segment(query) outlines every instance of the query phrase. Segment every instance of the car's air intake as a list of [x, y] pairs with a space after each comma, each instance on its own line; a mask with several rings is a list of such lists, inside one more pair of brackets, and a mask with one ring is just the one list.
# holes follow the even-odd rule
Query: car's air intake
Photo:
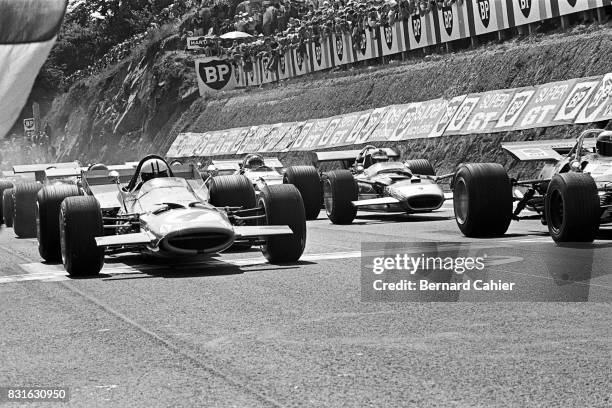
[[221, 251], [232, 245], [234, 239], [233, 235], [216, 231], [205, 230], [197, 231], [193, 231], [171, 234], [167, 236], [160, 242], [159, 246], [162, 251], [179, 254], [190, 255], [213, 253]]

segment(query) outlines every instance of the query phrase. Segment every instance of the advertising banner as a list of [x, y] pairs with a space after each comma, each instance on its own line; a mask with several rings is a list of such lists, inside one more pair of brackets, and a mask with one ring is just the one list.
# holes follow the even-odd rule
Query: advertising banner
[[459, 7], [457, 3], [455, 3], [449, 6], [445, 6], [440, 9], [435, 8], [431, 13], [433, 15], [435, 27], [437, 31], [436, 36], [436, 43], [445, 43], [470, 36], [467, 13], [469, 9], [462, 3]]
[[335, 132], [343, 117], [344, 116], [340, 115], [331, 118], [325, 130], [319, 139], [315, 147], [316, 149], [328, 147]]
[[589, 100], [590, 97], [601, 82], [601, 78], [586, 78], [577, 80], [571, 91], [563, 103], [555, 116], [554, 120], [559, 122], [563, 121], [569, 123], [574, 122]]
[[368, 111], [358, 112], [358, 116], [356, 121], [354, 125], [351, 130], [342, 142], [342, 144], [353, 144], [360, 143], [357, 141], [361, 133], [362, 130], [368, 121], [373, 110], [366, 110]]
[[304, 140], [302, 144], [302, 150], [313, 150], [316, 148], [320, 138], [322, 137], [330, 122], [332, 118], [325, 118], [321, 119], [313, 120], [313, 125], [308, 135]]
[[412, 103], [407, 106], [407, 109], [400, 122], [392, 134], [392, 140], [404, 140], [418, 138], [424, 138], [429, 137], [434, 130], [436, 125], [446, 110], [447, 103], [443, 98], [429, 101]]
[[497, 133], [497, 131], [512, 130], [514, 127], [519, 117], [523, 112], [536, 91], [534, 87], [527, 87], [515, 90], [515, 92], [510, 102], [505, 110], [499, 118], [497, 123], [494, 128]]
[[362, 112], [355, 112], [343, 115], [342, 115], [340, 120], [333, 133], [327, 147], [336, 146], [341, 146], [345, 144], [350, 144], [350, 142], [345, 141], [357, 123]]
[[405, 115], [409, 108], [410, 104], [404, 104], [402, 105], [393, 105], [388, 107], [384, 117], [380, 121], [370, 136], [369, 141], [383, 141], [394, 140], [392, 138], [402, 119]]
[[295, 122], [285, 125], [291, 125], [283, 130], [283, 136], [281, 140], [277, 144], [274, 151], [279, 152], [284, 152], [289, 151], [291, 147], [295, 141], [299, 136], [306, 122], [302, 121], [303, 122]]
[[232, 153], [236, 153], [240, 151], [241, 146], [247, 141], [247, 136], [253, 131], [254, 133], [253, 127], [246, 127], [244, 128], [240, 128], [240, 130], [238, 134], [235, 138], [231, 151]]
[[332, 52], [334, 60], [334, 65], [337, 66], [346, 64], [354, 62], [354, 58], [352, 51], [352, 47], [351, 36], [348, 34], [343, 34], [333, 33], [331, 37], [331, 42]]
[[203, 96], [221, 91], [234, 89], [237, 85], [236, 77], [234, 74], [234, 66], [230, 60], [224, 60], [214, 57], [199, 59], [195, 61], [197, 78], [200, 96]]
[[514, 125], [514, 129], [525, 129], [543, 127], [572, 123], [572, 120], [562, 119], [555, 121], [555, 116], [574, 87], [576, 80], [569, 80], [550, 83], [537, 86], [535, 94], [531, 99]]
[[209, 143], [211, 146], [210, 155], [220, 155], [226, 153], [222, 150], [226, 138], [228, 134], [227, 130], [223, 131], [217, 131], [211, 132], [211, 135]]
[[[473, 110], [465, 109], [470, 112], [467, 117], [453, 124], [453, 126], [461, 122], [459, 130], [455, 130], [449, 126], [444, 134], [462, 134], [489, 133], [493, 131], [498, 120], [509, 105], [514, 93], [514, 89], [501, 90], [469, 95], [465, 98], [464, 105], [469, 103]], [[472, 105], [472, 101], [476, 101], [476, 105]]]
[[213, 155], [213, 150], [214, 152], [215, 145], [218, 140], [216, 136], [218, 135], [213, 132], [207, 133], [198, 147], [197, 150], [200, 156], [208, 156]]
[[377, 108], [372, 111], [367, 122], [362, 127], [359, 134], [355, 140], [355, 143], [362, 143], [368, 141], [372, 133], [376, 128], [386, 113], [387, 107], [382, 108]]
[[590, 99], [588, 101], [577, 117], [576, 123], [589, 123], [603, 120], [612, 119], [612, 74], [610, 73], [605, 75], [597, 85], [595, 91], [591, 93]]
[[304, 75], [311, 72], [310, 62], [310, 47], [307, 46], [305, 56], [298, 52], [298, 48], [292, 49], [292, 68], [296, 76]]
[[195, 156], [204, 156], [205, 152], [207, 148], [210, 137], [210, 133], [206, 132], [208, 133], [193, 134], [196, 139], [194, 142], [194, 146], [188, 155], [187, 152], [183, 152], [182, 157]]
[[220, 154], [231, 154], [236, 151], [232, 149], [236, 143], [237, 139], [240, 137], [241, 133], [245, 128], [234, 128], [229, 130], [223, 134], [222, 139], [219, 150]]
[[329, 46], [329, 42], [325, 40], [319, 41], [314, 41], [310, 43], [312, 60], [314, 71], [318, 71], [330, 68], [334, 65], [331, 60], [331, 52]]
[[392, 55], [406, 50], [406, 45], [404, 39], [404, 34], [401, 29], [402, 25], [398, 20], [392, 25], [388, 25], [380, 27], [379, 30], [378, 37], [380, 40], [382, 55]]
[[[194, 37], [187, 37], [187, 49], [190, 50], [202, 50], [205, 48], [205, 44], [207, 39], [207, 37], [203, 36], [198, 36]], [[213, 40], [215, 39], [210, 39]]]
[[470, 27], [470, 32], [474, 35], [478, 35], [490, 33], [505, 29], [509, 27], [504, 0], [467, 0], [466, 2], [468, 13], [472, 14], [467, 16]]
[[239, 154], [248, 153], [252, 153], [253, 151], [252, 149], [253, 147], [255, 135], [259, 128], [259, 126], [251, 126], [247, 131], [243, 133], [244, 136], [240, 145], [236, 149], [236, 153]]
[[541, 21], [545, 19], [547, 15], [546, 10], [546, 4], [549, 1], [537, 0], [505, 0], [506, 2], [509, 24], [510, 27], [523, 25]]
[[377, 41], [374, 35], [375, 31], [369, 29], [365, 29], [361, 31], [360, 42], [358, 43], [355, 51], [358, 61], [363, 61], [378, 57], [379, 55], [378, 50], [378, 46]]
[[279, 57], [278, 70], [278, 77], [280, 80], [289, 78], [295, 75], [292, 70], [291, 57], [291, 50], [288, 50]]
[[604, 6], [604, 0], [550, 0], [552, 9], [552, 15], [555, 17], [562, 15], [565, 15], [595, 8]]
[[289, 150], [292, 151], [299, 151], [304, 150], [302, 146], [304, 142], [308, 136], [316, 120], [310, 120], [305, 122], [303, 126], [301, 126], [299, 134], [296, 134], [293, 142]]
[[408, 34], [409, 49], [416, 49], [426, 47], [435, 44], [434, 23], [432, 15], [434, 13], [428, 13], [423, 16], [417, 13], [410, 17], [408, 23]]
[[173, 142], [169, 148], [166, 154], [167, 157], [180, 157], [181, 149], [182, 146], [185, 142], [187, 135], [186, 133], [179, 133], [175, 138]]

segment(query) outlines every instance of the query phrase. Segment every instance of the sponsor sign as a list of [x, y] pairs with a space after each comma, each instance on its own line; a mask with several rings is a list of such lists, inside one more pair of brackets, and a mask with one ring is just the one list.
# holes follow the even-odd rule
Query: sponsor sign
[[195, 139], [193, 139], [190, 147], [182, 150], [180, 155], [181, 157], [198, 156], [204, 156], [205, 153], [208, 146], [207, 144], [210, 138], [210, 133], [202, 133], [198, 134], [194, 133], [190, 135]]
[[304, 150], [302, 146], [307, 137], [311, 130], [314, 125], [315, 120], [310, 120], [305, 123], [301, 128], [300, 132], [295, 138], [290, 148], [291, 151], [299, 151]]
[[368, 60], [379, 56], [377, 42], [373, 34], [375, 32], [369, 29], [365, 29], [361, 31], [361, 41], [359, 45], [356, 50], [357, 61], [361, 61]]
[[380, 26], [379, 38], [381, 42], [382, 55], [392, 55], [400, 52], [405, 51], [405, 44], [402, 30], [401, 29], [401, 22], [397, 21], [392, 25]]
[[524, 88], [516, 90], [514, 95], [506, 109], [500, 117], [495, 127], [495, 131], [510, 130], [514, 127], [518, 119], [528, 104], [535, 93], [535, 89], [530, 87], [531, 88]]
[[368, 121], [364, 125], [360, 131], [360, 135], [356, 138], [355, 143], [362, 143], [368, 141], [372, 133], [376, 128], [386, 113], [387, 107], [383, 108], [378, 108], [373, 110], [370, 115]]
[[543, 19], [545, 10], [545, 2], [541, 0], [506, 0], [508, 8], [508, 14], [512, 13], [514, 20], [514, 26], [518, 26], [535, 22], [538, 22]]
[[321, 39], [321, 41], [313, 41], [311, 44], [311, 54], [313, 62], [314, 71], [319, 71], [325, 69], [331, 68], [332, 64], [330, 60], [330, 55], [329, 42], [325, 39]]
[[572, 120], [562, 119], [555, 121], [555, 115], [559, 110], [576, 83], [576, 79], [567, 81], [562, 81], [540, 85], [536, 87], [536, 91], [534, 95], [531, 99], [514, 125], [514, 129], [527, 129], [572, 123]]
[[433, 20], [433, 13], [428, 13], [423, 16], [417, 13], [410, 17], [408, 23], [408, 37], [409, 47], [406, 49], [416, 49], [426, 47], [435, 44], [435, 37], [433, 34], [433, 29], [434, 25]]
[[259, 128], [259, 126], [251, 126], [245, 133], [241, 144], [237, 147], [236, 152], [237, 154], [252, 153], [253, 151], [253, 147], [255, 135]]
[[299, 52], [297, 48], [292, 50], [292, 62], [293, 70], [296, 76], [304, 75], [311, 72], [310, 63], [309, 47], [307, 47], [305, 55], [303, 55]]
[[472, 13], [474, 24], [473, 35], [477, 35], [495, 32], [509, 27], [509, 26], [505, 12], [506, 10], [502, 0], [471, 0], [471, 8], [467, 11]]
[[469, 36], [468, 25], [467, 7], [463, 4], [459, 6], [455, 3], [451, 5], [443, 7], [439, 10], [434, 8], [434, 18], [438, 19], [439, 34], [440, 42], [443, 43], [467, 37]]
[[574, 86], [557, 113], [554, 119], [556, 121], [565, 121], [568, 123], [572, 123], [576, 119], [587, 103], [589, 99], [601, 81], [599, 79], [588, 78], [584, 79], [578, 80]]
[[[486, 92], [478, 95], [470, 95], [466, 98], [464, 104], [468, 101], [477, 100], [476, 104], [462, 124], [460, 129], [453, 134], [457, 134], [467, 134], [488, 133], [492, 132], [496, 123], [508, 106], [514, 93], [513, 89], [505, 90]], [[449, 128], [444, 134], [452, 134]]]
[[313, 121], [313, 125], [308, 135], [304, 140], [302, 144], [302, 150], [313, 150], [317, 147], [319, 140], [323, 135], [329, 124], [332, 118], [325, 118]]
[[236, 143], [237, 138], [239, 138], [244, 128], [234, 128], [223, 133], [222, 140], [220, 144], [219, 150], [221, 154], [230, 154], [234, 152], [233, 148]]
[[352, 130], [358, 122], [361, 112], [353, 112], [342, 116], [340, 121], [334, 131], [328, 144], [328, 146], [339, 146], [351, 143], [346, 141], [347, 137], [350, 135]]
[[392, 134], [393, 140], [402, 140], [427, 137], [433, 132], [437, 123], [446, 110], [446, 101], [442, 99], [438, 99], [429, 101], [413, 103], [408, 105], [406, 111], [399, 124]]
[[589, 123], [603, 120], [612, 119], [612, 74], [609, 73], [605, 75], [597, 85], [595, 90], [591, 93], [590, 98], [577, 117], [576, 123]]
[[330, 144], [333, 135], [336, 130], [342, 119], [342, 116], [336, 116], [331, 118], [327, 127], [319, 139], [316, 148], [323, 148]]
[[443, 134], [465, 99], [467, 95], [462, 95], [453, 98], [449, 100], [445, 100], [445, 109], [441, 116], [434, 126], [433, 130], [430, 132], [429, 137], [439, 137]]
[[[204, 50], [207, 38], [207, 37], [203, 36], [198, 36], [200, 37], [187, 37], [187, 49], [190, 50]], [[208, 38], [209, 40], [213, 40], [212, 38]]]
[[278, 78], [282, 80], [282, 79], [286, 79], [294, 76], [292, 69], [291, 58], [291, 51], [288, 50], [283, 54], [279, 57], [278, 70]]
[[343, 142], [343, 144], [356, 144], [362, 130], [368, 121], [371, 114], [374, 110], [369, 110], [364, 112], [360, 112], [355, 124]]
[[333, 33], [331, 37], [332, 54], [334, 61], [335, 66], [342, 65], [353, 62], [352, 43], [350, 34], [343, 34]]
[[369, 138], [370, 141], [385, 141], [392, 140], [395, 131], [408, 110], [410, 105], [408, 103], [403, 105], [394, 105], [387, 107], [385, 115], [381, 119]]
[[195, 60], [196, 69], [196, 73], [200, 95], [203, 96], [221, 91], [234, 89], [237, 85], [236, 77], [234, 74], [234, 65], [228, 60], [224, 60], [213, 57], [208, 58]]
[[479, 103], [481, 95], [479, 94], [474, 94], [472, 95], [466, 96], [454, 115], [449, 122], [443, 134], [460, 134], [460, 131], [464, 126], [471, 114]]
[[295, 122], [284, 125], [288, 125], [287, 128], [284, 128], [283, 133], [284, 134], [282, 138], [276, 146], [274, 151], [281, 152], [285, 152], [290, 150], [290, 148], [294, 142], [299, 136], [306, 122]]

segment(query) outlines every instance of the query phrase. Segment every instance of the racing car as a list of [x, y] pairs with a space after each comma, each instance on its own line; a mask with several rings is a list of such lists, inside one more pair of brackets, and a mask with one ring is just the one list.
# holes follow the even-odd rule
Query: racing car
[[[459, 167], [451, 183], [454, 194], [454, 209], [456, 222], [462, 233], [469, 237], [500, 236], [506, 233], [512, 220], [539, 219], [547, 226], [551, 237], [556, 242], [593, 242], [599, 229], [599, 225], [612, 222], [612, 132], [599, 129], [590, 129], [581, 133], [575, 142], [559, 141], [523, 142], [501, 145], [516, 159], [523, 161], [541, 161], [545, 162], [537, 178], [532, 180], [511, 180], [502, 165], [494, 163], [478, 163], [464, 164]], [[533, 211], [533, 215], [520, 215], [525, 210]]]
[[43, 184], [49, 181], [63, 176], [47, 176], [47, 172], [53, 170], [60, 172], [65, 171], [76, 172], [80, 167], [79, 162], [66, 162], [64, 163], [56, 163], [21, 165], [17, 165], [13, 166], [13, 176], [0, 180], [0, 189], [2, 192], [2, 218], [7, 227], [13, 227], [16, 235], [25, 238], [32, 238], [36, 236], [35, 214], [36, 196]]
[[[78, 185], [57, 184], [43, 187], [38, 201], [39, 211], [37, 215], [39, 251], [43, 259], [50, 262], [61, 260], [70, 276], [97, 275], [103, 266], [105, 255], [127, 252], [138, 252], [166, 258], [180, 258], [210, 255], [224, 251], [237, 242], [247, 242], [260, 245], [264, 256], [272, 263], [295, 262], [302, 256], [306, 240], [306, 228], [302, 198], [293, 185], [272, 185], [263, 187], [257, 199], [251, 182], [244, 175], [228, 175], [212, 177], [207, 187], [194, 164], [170, 167], [160, 156], [151, 155], [142, 159], [135, 170], [88, 170], [82, 172]], [[257, 225], [244, 225], [250, 220], [257, 220]]]
[[311, 166], [292, 166], [285, 168], [277, 157], [269, 157], [265, 158], [258, 154], [247, 154], [244, 159], [228, 160], [213, 160], [208, 169], [209, 174], [219, 175], [236, 174], [241, 174], [247, 177], [252, 182], [257, 194], [265, 185], [286, 184], [292, 184], [301, 192], [305, 208], [307, 220], [312, 220], [317, 218], [322, 207], [322, 190], [320, 178], [316, 169]]
[[324, 205], [329, 219], [335, 224], [350, 224], [355, 219], [358, 209], [385, 212], [423, 213], [440, 209], [445, 199], [444, 191], [436, 182], [441, 177], [436, 177], [434, 169], [427, 159], [410, 160], [403, 162], [397, 161], [399, 155], [391, 148], [382, 149], [369, 145], [360, 150], [317, 152], [318, 162], [339, 161], [343, 163], [343, 169], [322, 173]]

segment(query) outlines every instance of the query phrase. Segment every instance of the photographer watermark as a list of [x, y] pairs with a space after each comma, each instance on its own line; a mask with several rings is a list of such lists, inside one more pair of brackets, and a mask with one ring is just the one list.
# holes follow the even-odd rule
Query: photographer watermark
[[611, 301], [612, 288], [600, 285], [593, 292], [591, 280], [595, 269], [601, 271], [594, 275], [606, 273], [610, 257], [604, 247], [580, 245], [561, 247], [548, 243], [535, 247], [531, 244], [502, 245], [498, 242], [486, 243], [419, 242], [409, 243], [385, 242], [363, 242], [362, 247], [361, 296], [363, 301], [604, 301]]
[[16, 386], [14, 387], [0, 387], [0, 403], [5, 402], [15, 402], [19, 403], [32, 402], [68, 402], [70, 399], [69, 389], [65, 387]]

